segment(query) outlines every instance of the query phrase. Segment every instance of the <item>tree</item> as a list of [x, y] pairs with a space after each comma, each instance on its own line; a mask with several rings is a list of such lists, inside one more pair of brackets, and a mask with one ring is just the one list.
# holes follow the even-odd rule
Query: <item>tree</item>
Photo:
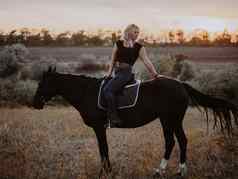
[[35, 34], [33, 34], [28, 37], [27, 44], [30, 46], [41, 46], [42, 44], [41, 38], [41, 34], [39, 33]]
[[4, 39], [6, 38], [3, 32], [0, 32], [0, 46], [6, 45], [5, 44], [6, 40]]
[[202, 40], [205, 41], [209, 41], [209, 34], [205, 29], [204, 31], [203, 29], [202, 33], [201, 37], [202, 35]]
[[169, 31], [169, 33], [168, 34], [170, 43], [174, 43], [175, 41], [175, 35], [173, 31]]
[[66, 31], [66, 32], [61, 33], [57, 35], [56, 40], [56, 45], [62, 46], [66, 46], [70, 45], [70, 36], [69, 38], [70, 32]]
[[14, 33], [18, 32], [16, 30], [12, 30], [7, 36], [7, 44], [11, 45], [12, 44], [17, 43], [17, 35]]
[[238, 46], [238, 31], [235, 35], [235, 45]]
[[23, 28], [21, 29], [20, 30], [20, 35], [18, 37], [18, 42], [24, 44], [24, 45], [28, 45], [29, 44], [28, 39], [31, 34], [31, 33], [28, 28]]
[[177, 42], [180, 44], [184, 44], [185, 41], [184, 34], [183, 30], [180, 29], [176, 31]]
[[114, 44], [117, 40], [117, 36], [115, 32], [114, 32], [110, 35], [112, 35], [112, 43]]
[[73, 33], [71, 37], [71, 42], [72, 40], [73, 45], [77, 46], [81, 46], [85, 45], [85, 44], [87, 40], [87, 36], [85, 35], [85, 31], [83, 30], [78, 31], [80, 32], [74, 33]]
[[49, 31], [50, 30], [44, 29], [41, 30], [42, 38], [42, 44], [45, 46], [52, 45], [54, 41], [54, 40]]
[[224, 29], [223, 33], [222, 34], [217, 36], [214, 41], [214, 44], [217, 45], [221, 45], [226, 46], [227, 45], [231, 45], [231, 38], [232, 38], [227, 29]]
[[92, 37], [88, 38], [88, 44], [94, 46], [102, 46], [104, 44], [104, 40], [102, 39], [101, 38], [99, 35], [93, 35]]
[[199, 37], [195, 36], [194, 35], [188, 43], [189, 45], [193, 45], [198, 46], [202, 44], [202, 39]]

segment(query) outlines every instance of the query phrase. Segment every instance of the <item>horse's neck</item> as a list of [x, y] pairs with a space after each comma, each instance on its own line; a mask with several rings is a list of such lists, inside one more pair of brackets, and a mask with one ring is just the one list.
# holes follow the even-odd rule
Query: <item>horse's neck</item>
[[88, 93], [88, 87], [94, 84], [96, 82], [92, 78], [83, 76], [69, 75], [65, 74], [60, 74], [60, 76], [58, 79], [59, 88], [58, 86], [59, 95], [66, 99], [66, 100], [74, 106], [77, 105], [77, 106], [85, 100], [83, 99], [87, 96], [86, 93]]

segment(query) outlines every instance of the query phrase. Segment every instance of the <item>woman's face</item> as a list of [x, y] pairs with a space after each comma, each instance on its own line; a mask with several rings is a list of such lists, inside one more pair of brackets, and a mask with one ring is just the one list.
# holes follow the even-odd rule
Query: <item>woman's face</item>
[[137, 39], [139, 34], [139, 30], [135, 28], [129, 33], [129, 38], [134, 41], [135, 40]]

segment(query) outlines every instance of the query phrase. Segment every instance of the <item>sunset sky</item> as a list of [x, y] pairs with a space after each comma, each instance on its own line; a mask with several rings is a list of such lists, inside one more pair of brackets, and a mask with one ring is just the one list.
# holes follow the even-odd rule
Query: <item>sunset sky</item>
[[211, 32], [220, 31], [226, 28], [230, 31], [234, 31], [238, 30], [238, 0], [200, 0], [196, 1], [192, 0], [120, 0], [40, 0], [0, 0], [0, 30], [11, 30], [15, 28], [20, 28], [24, 27], [33, 28], [47, 28], [52, 31], [58, 32], [67, 30], [76, 31], [81, 29], [90, 30], [99, 28], [112, 29], [121, 29], [130, 23], [137, 23], [143, 30], [151, 32], [156, 32], [164, 29], [181, 28], [188, 31], [198, 28], [202, 28]]

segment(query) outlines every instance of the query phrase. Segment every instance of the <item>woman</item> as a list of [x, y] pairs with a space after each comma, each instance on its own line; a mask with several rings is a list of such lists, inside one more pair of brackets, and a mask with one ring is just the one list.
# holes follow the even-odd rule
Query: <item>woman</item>
[[120, 126], [121, 122], [118, 116], [116, 104], [115, 93], [119, 90], [130, 81], [133, 77], [132, 68], [137, 59], [140, 58], [147, 68], [151, 75], [152, 79], [157, 78], [158, 74], [155, 69], [153, 65], [147, 55], [146, 50], [141, 44], [136, 41], [138, 37], [139, 33], [139, 27], [134, 24], [129, 24], [126, 28], [121, 39], [116, 42], [113, 48], [112, 53], [112, 58], [107, 77], [109, 78], [112, 77], [112, 73], [114, 69], [115, 75], [105, 86], [103, 90], [106, 99], [108, 104], [108, 110], [107, 108], [108, 116], [108, 121], [110, 122], [110, 126], [113, 127]]

